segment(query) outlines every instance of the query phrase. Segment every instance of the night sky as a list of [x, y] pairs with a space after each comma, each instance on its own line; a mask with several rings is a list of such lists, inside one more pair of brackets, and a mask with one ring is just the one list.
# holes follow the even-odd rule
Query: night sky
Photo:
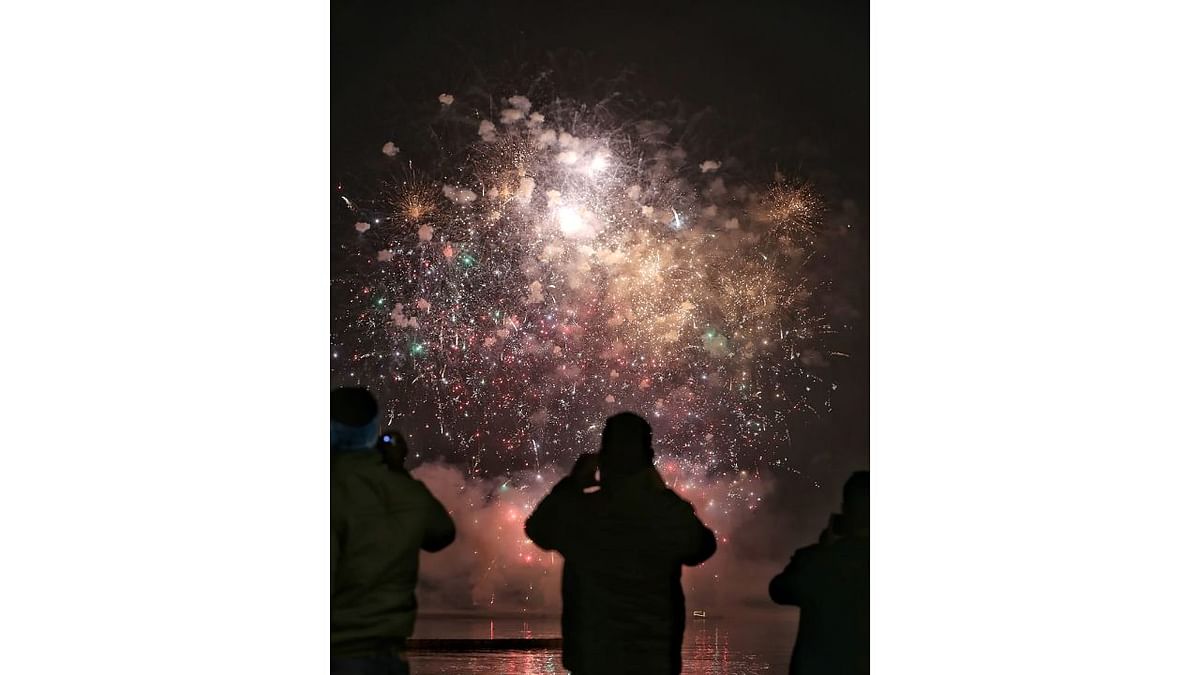
[[[866, 2], [699, 3], [387, 3], [346, 2], [332, 4], [331, 265], [334, 280], [357, 275], [355, 221], [382, 204], [381, 191], [407, 174], [379, 150], [385, 141], [394, 141], [415, 165], [435, 166], [441, 149], [428, 127], [440, 93], [478, 91], [497, 98], [534, 89], [586, 103], [599, 101], [617, 91], [641, 112], [650, 111], [676, 128], [683, 124], [689, 157], [725, 157], [730, 168], [768, 176], [776, 170], [803, 179], [819, 192], [828, 210], [820, 226], [822, 243], [807, 272], [809, 282], [820, 289], [812, 303], [836, 330], [824, 338], [824, 350], [846, 355], [832, 360], [821, 376], [838, 384], [820, 414], [799, 415], [788, 422], [794, 442], [789, 453], [791, 472], [782, 473], [762, 510], [784, 518], [760, 521], [796, 529], [752, 554], [775, 555], [816, 534], [837, 500], [840, 483], [853, 470], [868, 467], [868, 345], [869, 135], [868, 6]], [[339, 317], [354, 299], [335, 283], [332, 291], [334, 352], [345, 339]], [[350, 383], [345, 365], [331, 360], [333, 385]], [[343, 196], [361, 210], [350, 213]]]

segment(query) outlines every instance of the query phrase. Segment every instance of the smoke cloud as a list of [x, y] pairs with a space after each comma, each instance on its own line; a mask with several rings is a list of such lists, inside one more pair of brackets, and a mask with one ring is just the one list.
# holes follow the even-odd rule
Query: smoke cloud
[[[469, 475], [460, 467], [437, 461], [419, 465], [411, 472], [446, 506], [459, 532], [452, 546], [435, 554], [422, 553], [418, 594], [423, 611], [554, 614], [561, 610], [561, 556], [541, 550], [524, 535], [524, 523], [530, 513], [566, 471], [556, 466], [490, 478]], [[688, 475], [688, 469], [673, 460], [662, 460], [659, 469], [669, 486], [692, 504], [701, 520], [717, 534], [718, 552], [700, 567], [684, 568], [684, 586], [689, 609], [704, 609], [711, 614], [734, 613], [750, 607], [771, 605], [765, 590], [771, 577], [787, 563], [786, 553], [779, 552], [778, 538], [796, 525], [785, 515], [766, 513], [761, 507], [776, 482], [768, 473], [746, 473], [714, 479]]]
[[402, 304], [396, 303], [391, 312], [390, 317], [394, 325], [403, 328], [407, 327], [415, 329], [419, 327], [418, 320], [414, 317], [409, 317], [405, 315]]
[[478, 130], [479, 135], [483, 141], [491, 143], [496, 141], [496, 128], [494, 123], [489, 120], [482, 120]]
[[445, 183], [443, 186], [443, 193], [445, 197], [456, 204], [461, 206], [469, 204], [477, 199], [477, 194], [472, 190], [463, 188], [459, 188]]

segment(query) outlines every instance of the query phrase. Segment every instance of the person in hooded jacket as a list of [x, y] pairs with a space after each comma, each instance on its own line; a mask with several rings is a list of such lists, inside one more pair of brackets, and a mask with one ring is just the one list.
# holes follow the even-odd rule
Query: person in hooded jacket
[[690, 504], [668, 489], [653, 465], [652, 430], [642, 417], [625, 411], [608, 419], [603, 432], [600, 453], [580, 456], [571, 474], [558, 483], [531, 514], [526, 524], [526, 533], [538, 547], [559, 552], [564, 558], [562, 585], [563, 666], [576, 675], [613, 674], [678, 675], [682, 668], [681, 653], [686, 611], [681, 581], [681, 565], [697, 566], [716, 553], [715, 534], [700, 521]]
[[833, 515], [828, 526], [816, 544], [797, 550], [786, 568], [769, 583], [770, 598], [778, 604], [799, 606], [801, 612], [799, 628], [792, 655], [790, 673], [809, 675], [864, 675], [869, 672], [869, 472], [859, 471], [852, 475], [844, 486], [842, 512]]
[[378, 405], [370, 392], [361, 388], [340, 388], [331, 393], [331, 673], [408, 673], [407, 663], [402, 656], [405, 642], [413, 631], [417, 606], [415, 595], [420, 550], [435, 552], [447, 547], [455, 538], [455, 526], [446, 510], [421, 482], [412, 478], [402, 467], [403, 458], [376, 446], [380, 428]]

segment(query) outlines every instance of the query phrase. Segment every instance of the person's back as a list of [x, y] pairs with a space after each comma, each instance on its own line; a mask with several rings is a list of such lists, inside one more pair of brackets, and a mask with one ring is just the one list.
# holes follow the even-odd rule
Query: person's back
[[424, 485], [407, 474], [389, 470], [377, 454], [362, 452], [334, 456], [331, 482], [333, 562], [332, 569], [332, 640], [334, 653], [349, 652], [385, 640], [402, 640], [412, 634], [416, 609], [415, 591], [420, 550], [437, 551], [453, 542], [455, 530], [449, 516]]
[[[344, 436], [352, 440], [332, 443], [331, 464], [331, 646], [334, 657], [376, 654], [400, 647], [413, 630], [416, 610], [415, 590], [420, 550], [437, 551], [452, 543], [456, 530], [446, 511], [423, 484], [398, 467], [389, 468], [370, 433], [359, 434], [357, 426]], [[335, 413], [335, 430], [339, 424]]]
[[869, 672], [869, 517], [868, 472], [858, 472], [847, 482], [842, 514], [836, 515], [819, 543], [797, 550], [786, 569], [771, 581], [769, 589], [771, 597], [776, 603], [799, 606], [801, 611], [800, 625], [792, 657], [790, 672], [794, 674], [864, 674]]
[[594, 489], [595, 456], [585, 454], [572, 474], [559, 483], [529, 518], [525, 531], [538, 546], [559, 551], [564, 556], [563, 591], [563, 664], [573, 673], [679, 673], [685, 614], [680, 565], [698, 565], [715, 552], [715, 537], [697, 518], [691, 506], [666, 487], [649, 461], [648, 426], [645, 461], [604, 467], [605, 451], [599, 457], [603, 478], [598, 491]]

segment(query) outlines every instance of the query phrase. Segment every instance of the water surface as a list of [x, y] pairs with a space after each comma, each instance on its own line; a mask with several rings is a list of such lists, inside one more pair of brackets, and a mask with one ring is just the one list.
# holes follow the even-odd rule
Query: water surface
[[[743, 615], [690, 620], [684, 637], [683, 658], [685, 675], [750, 675], [786, 673], [798, 617], [797, 611], [781, 608], [777, 611], [764, 611]], [[568, 673], [562, 668], [558, 649], [479, 651], [463, 653], [413, 652], [409, 659], [413, 675], [438, 674], [491, 674], [518, 675], [528, 673]], [[414, 638], [558, 638], [561, 634], [558, 617], [474, 617], [422, 616], [418, 620]]]

